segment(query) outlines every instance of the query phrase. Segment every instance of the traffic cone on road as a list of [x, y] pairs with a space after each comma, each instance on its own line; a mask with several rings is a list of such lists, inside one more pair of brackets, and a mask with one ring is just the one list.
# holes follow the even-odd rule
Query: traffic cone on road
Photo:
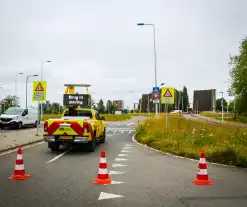
[[198, 166], [197, 179], [193, 180], [194, 184], [199, 185], [210, 185], [214, 183], [210, 180], [209, 180], [208, 176], [206, 160], [204, 152], [204, 150], [202, 150], [201, 153], [199, 162]]
[[30, 175], [25, 173], [24, 164], [24, 162], [22, 153], [22, 149], [23, 148], [19, 147], [17, 153], [16, 163], [15, 165], [14, 174], [10, 177], [8, 178], [11, 179], [20, 180], [24, 180], [30, 177]]
[[105, 154], [105, 152], [102, 148], [100, 161], [99, 165], [99, 169], [97, 177], [94, 181], [94, 184], [111, 184], [112, 181], [111, 180], [109, 177], [109, 176], [107, 168], [107, 164]]

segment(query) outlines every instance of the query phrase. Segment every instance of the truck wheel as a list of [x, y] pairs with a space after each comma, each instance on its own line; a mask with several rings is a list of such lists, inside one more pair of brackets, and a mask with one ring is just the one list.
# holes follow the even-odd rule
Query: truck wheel
[[59, 143], [54, 143], [50, 142], [49, 144], [48, 142], [48, 148], [49, 148], [53, 151], [57, 151], [59, 149], [60, 145]]
[[88, 151], [90, 152], [94, 152], [96, 147], [96, 142], [95, 135], [92, 139], [92, 141], [88, 143]]
[[105, 143], [106, 134], [105, 133], [105, 128], [104, 131], [103, 136], [99, 142], [101, 143]]
[[38, 124], [38, 121], [35, 121], [35, 123], [33, 125], [34, 128], [36, 128]]
[[20, 123], [17, 123], [17, 129], [22, 129], [23, 125], [22, 126], [22, 122], [18, 122]]

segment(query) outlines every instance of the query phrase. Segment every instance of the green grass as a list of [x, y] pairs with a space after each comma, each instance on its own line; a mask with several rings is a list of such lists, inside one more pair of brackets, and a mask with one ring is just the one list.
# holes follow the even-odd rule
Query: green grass
[[[241, 115], [239, 115], [235, 120], [233, 114], [227, 113], [229, 114], [225, 113], [224, 114], [224, 119], [225, 121], [234, 122], [247, 123], [247, 116]], [[222, 114], [221, 113], [209, 112], [201, 112], [200, 115], [203, 116], [213, 118], [219, 120], [223, 119], [222, 118]]]
[[[129, 114], [122, 114], [118, 115], [112, 114], [101, 114], [100, 116], [106, 117], [105, 118], [105, 120], [108, 121], [122, 121], [130, 119], [132, 116]], [[55, 118], [61, 118], [62, 115], [60, 114], [44, 114], [42, 119], [41, 117], [41, 121], [44, 121], [48, 119]]]
[[168, 130], [165, 129], [165, 117], [161, 117], [160, 119], [155, 119], [147, 120], [139, 125], [137, 128], [136, 140], [141, 143], [146, 144], [149, 146], [162, 151], [172, 153], [181, 156], [198, 159], [202, 149], [204, 149], [208, 161], [238, 166], [241, 167], [247, 167], [247, 129], [234, 126], [200, 122], [193, 120], [187, 120], [180, 117], [170, 116], [168, 123]]
[[132, 115], [131, 117], [131, 114], [100, 114], [101, 117], [105, 117], [105, 121], [123, 121], [131, 119]]

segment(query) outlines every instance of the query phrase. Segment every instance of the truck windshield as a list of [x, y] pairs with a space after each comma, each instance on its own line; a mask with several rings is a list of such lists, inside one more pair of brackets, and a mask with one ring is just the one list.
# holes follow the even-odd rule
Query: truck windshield
[[22, 113], [23, 109], [22, 108], [14, 107], [10, 107], [12, 108], [8, 108], [4, 113], [4, 114], [9, 115], [20, 115]]
[[66, 110], [64, 114], [64, 116], [73, 116], [84, 117], [90, 119], [92, 118], [92, 113], [90, 111], [78, 110], [70, 110], [72, 111]]

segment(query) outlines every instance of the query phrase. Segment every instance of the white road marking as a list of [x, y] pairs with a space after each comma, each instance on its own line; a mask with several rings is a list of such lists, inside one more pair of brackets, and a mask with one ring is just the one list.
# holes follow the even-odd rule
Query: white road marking
[[101, 192], [99, 197], [98, 200], [101, 200], [108, 199], [116, 198], [125, 197], [121, 195], [107, 193], [103, 192]]
[[129, 156], [126, 154], [120, 154], [117, 156], [124, 157]]
[[116, 184], [120, 184], [125, 183], [120, 181], [119, 183], [119, 181], [115, 181], [111, 180], [113, 181], [109, 184], [103, 184], [106, 185]]
[[110, 175], [115, 175], [124, 174], [125, 172], [114, 171], [110, 171], [109, 174]]
[[115, 167], [126, 167], [128, 165], [118, 164], [114, 164], [112, 165], [113, 169]]
[[127, 125], [130, 126], [128, 125], [133, 125], [135, 123], [127, 123], [129, 124], [125, 124]]
[[115, 129], [113, 133], [116, 133], [118, 131], [116, 130]]
[[124, 130], [122, 130], [121, 133], [124, 133]]
[[123, 150], [120, 152], [124, 153], [128, 153], [132, 151], [127, 150]]
[[124, 147], [123, 150], [130, 149], [134, 148], [132, 147]]
[[115, 161], [127, 161], [129, 159], [120, 158], [116, 158]]
[[127, 144], [124, 146], [129, 147], [133, 147], [134, 145]]
[[69, 149], [61, 154], [57, 156], [51, 160], [47, 162], [47, 164], [52, 162], [58, 159], [70, 151], [72, 148]]
[[[0, 151], [0, 156], [1, 156], [15, 152], [17, 152], [18, 148], [18, 147], [17, 145], [16, 149], [11, 150], [1, 153]], [[40, 143], [31, 144], [27, 146], [22, 147], [22, 149], [25, 149], [39, 145], [46, 143], [44, 142], [38, 142]]]

